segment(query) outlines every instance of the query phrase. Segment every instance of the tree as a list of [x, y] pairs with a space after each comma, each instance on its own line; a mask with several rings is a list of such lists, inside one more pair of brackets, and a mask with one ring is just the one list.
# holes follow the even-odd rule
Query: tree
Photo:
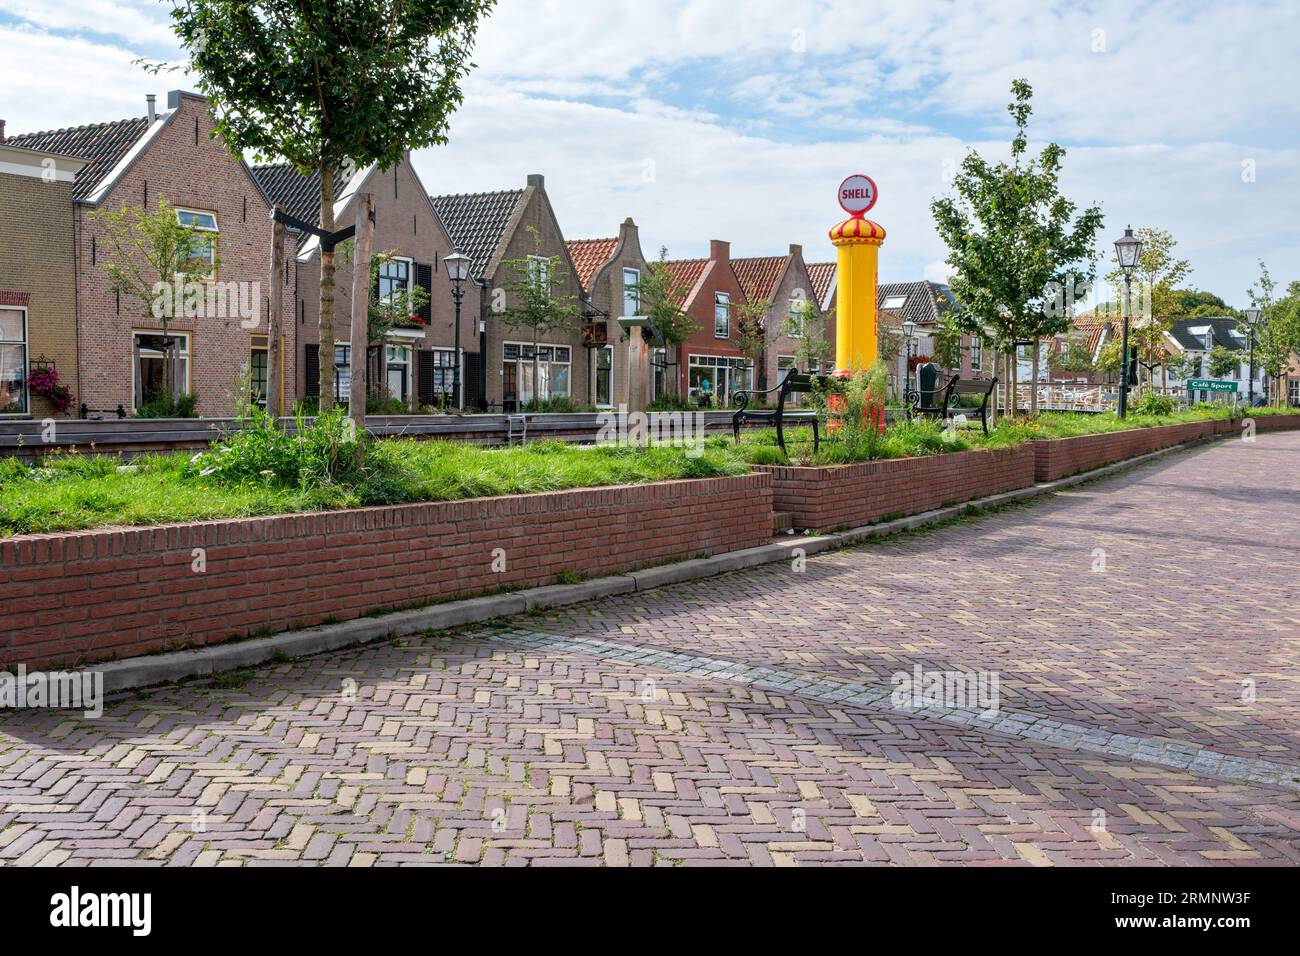
[[[680, 282], [668, 263], [666, 247], [661, 247], [658, 259], [649, 263], [638, 284], [638, 296], [642, 313], [649, 318], [655, 342], [669, 353], [674, 353], [678, 346], [698, 330], [698, 323], [682, 306], [693, 284], [689, 282]], [[673, 375], [673, 394], [678, 392], [678, 377]]]
[[[109, 278], [114, 291], [138, 301], [143, 316], [160, 324], [165, 347], [163, 365], [163, 387], [172, 407], [180, 399], [179, 358], [177, 345], [168, 333], [173, 319], [206, 305], [209, 289], [196, 283], [215, 275], [219, 262], [209, 237], [198, 231], [193, 224], [181, 224], [174, 208], [163, 198], [155, 212], [149, 213], [137, 206], [123, 206], [117, 210], [103, 209], [90, 212], [91, 219], [104, 229], [101, 269]], [[141, 395], [141, 402], [148, 402], [163, 396]]]
[[[1008, 408], [1014, 416], [1016, 404], [1015, 342], [1029, 340], [1036, 344], [1040, 337], [1068, 329], [1071, 309], [1058, 307], [1064, 290], [1084, 279], [1090, 283], [1095, 273], [1093, 245], [1104, 218], [1095, 204], [1075, 217], [1075, 204], [1059, 194], [1059, 177], [1065, 150], [1054, 142], [1047, 145], [1037, 159], [1026, 159], [1032, 91], [1028, 81], [1015, 80], [1011, 87], [1013, 101], [1008, 107], [1018, 130], [1011, 144], [1011, 162], [988, 163], [974, 149], [967, 154], [954, 181], [955, 195], [935, 200], [931, 206], [936, 225], [950, 252], [947, 261], [956, 272], [949, 284], [960, 305], [953, 320], [962, 331], [972, 334], [988, 329], [999, 351], [1011, 355]], [[1030, 412], [1036, 412], [1036, 388]]]
[[[401, 161], [406, 151], [446, 143], [448, 119], [462, 101], [461, 82], [473, 66], [468, 59], [479, 20], [490, 10], [494, 0], [177, 0], [171, 13], [174, 27], [187, 51], [186, 71], [195, 74], [215, 119], [215, 131], [235, 156], [250, 152], [264, 160], [283, 159], [319, 176], [320, 230], [334, 233], [335, 175], [349, 164], [386, 169]], [[319, 299], [320, 409], [326, 411], [333, 406], [335, 253], [322, 244]]]
[[1089, 347], [1089, 336], [1077, 331], [1072, 331], [1067, 337], [1064, 347], [1050, 353], [1050, 362], [1053, 369], [1064, 372], [1086, 373], [1094, 370], [1094, 359]]
[[[1168, 318], [1184, 299], [1174, 287], [1192, 272], [1189, 260], [1175, 258], [1174, 251], [1177, 242], [1168, 231], [1152, 227], [1139, 227], [1135, 232], [1142, 244], [1134, 274], [1145, 301], [1149, 303], [1149, 315], [1133, 317], [1146, 319], [1157, 317]], [[1117, 267], [1105, 276], [1115, 293], [1116, 300], [1123, 302], [1123, 272]]]
[[1175, 289], [1170, 292], [1168, 317], [1172, 319], [1226, 316], [1240, 318], [1241, 312], [1228, 306], [1222, 298], [1210, 292], [1201, 290]]
[[782, 327], [782, 334], [794, 340], [795, 362], [797, 367], [806, 373], [815, 369], [822, 370], [830, 357], [831, 347], [826, 331], [833, 318], [833, 313], [820, 314], [812, 300], [803, 299], [799, 302], [794, 313], [787, 316]]
[[510, 276], [505, 283], [506, 307], [499, 317], [508, 327], [531, 332], [533, 351], [533, 401], [541, 408], [550, 397], [540, 395], [540, 365], [539, 344], [542, 336], [571, 330], [581, 318], [574, 294], [556, 294], [568, 281], [569, 274], [567, 265], [561, 256], [542, 256], [543, 245], [539, 230], [529, 225], [527, 230], [534, 240], [535, 254], [521, 258], [503, 260]]
[[933, 338], [932, 360], [945, 369], [960, 370], [962, 363], [962, 345], [963, 331], [945, 315], [936, 326]]
[[1239, 366], [1240, 357], [1238, 353], [1221, 345], [1215, 345], [1208, 354], [1208, 372], [1211, 378], [1220, 379], [1231, 375]]
[[[766, 345], [766, 318], [771, 305], [770, 300], [763, 300], [741, 302], [735, 306], [736, 322], [732, 341], [743, 356], [749, 358], [755, 371], [762, 367]], [[755, 374], [751, 387], [758, 387], [759, 375]]]
[[[1272, 279], [1264, 262], [1260, 260], [1261, 274], [1257, 284], [1252, 286], [1248, 293], [1252, 305], [1261, 309], [1261, 320], [1254, 333], [1255, 339], [1254, 353], [1256, 365], [1266, 373], [1275, 385], [1274, 402], [1280, 406], [1286, 401], [1284, 380], [1292, 368], [1292, 358], [1300, 349], [1300, 281], [1293, 281], [1289, 284], [1286, 297], [1274, 299], [1276, 284]], [[1241, 330], [1250, 334], [1243, 324]]]

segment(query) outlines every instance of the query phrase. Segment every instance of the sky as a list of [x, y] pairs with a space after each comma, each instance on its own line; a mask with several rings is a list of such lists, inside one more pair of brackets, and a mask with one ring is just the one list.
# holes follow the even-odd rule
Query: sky
[[[529, 173], [541, 173], [567, 239], [611, 236], [628, 215], [637, 221], [648, 257], [665, 245], [673, 258], [704, 255], [712, 238], [730, 240], [733, 256], [781, 254], [798, 242], [809, 262], [834, 258], [826, 231], [844, 216], [835, 201], [837, 183], [849, 173], [868, 173], [879, 186], [879, 201], [869, 215], [888, 231], [880, 260], [881, 282], [947, 278], [945, 251], [929, 212], [968, 149], [994, 160], [1007, 156], [1013, 128], [1006, 111], [1012, 79], [1023, 77], [1034, 86], [1031, 150], [1054, 141], [1066, 148], [1061, 191], [1081, 208], [1098, 203], [1106, 216], [1098, 252], [1109, 262], [1125, 225], [1167, 228], [1194, 269], [1186, 284], [1243, 306], [1262, 257], [1282, 283], [1300, 276], [1300, 2], [1277, 2], [974, 2], [838, 0], [655, 0], [501, 0], [481, 29], [463, 105], [451, 121], [449, 144], [415, 153], [415, 165], [431, 193], [520, 188]], [[143, 115], [146, 94], [196, 86], [192, 76], [149, 76], [133, 59], [180, 60], [165, 4], [151, 0], [0, 0], [0, 114], [12, 134]]]

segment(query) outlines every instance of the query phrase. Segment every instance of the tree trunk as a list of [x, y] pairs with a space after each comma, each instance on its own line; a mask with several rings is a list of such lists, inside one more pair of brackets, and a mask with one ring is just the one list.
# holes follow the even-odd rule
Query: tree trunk
[[1038, 414], [1038, 392], [1040, 353], [1039, 340], [1035, 338], [1032, 345], [1033, 351], [1032, 358], [1030, 416], [1036, 418]]
[[[319, 384], [319, 412], [324, 413], [332, 409], [334, 404], [335, 353], [335, 336], [333, 323], [335, 298], [335, 254], [333, 250], [326, 251], [322, 243], [320, 274], [318, 338]], [[334, 168], [329, 162], [322, 162], [320, 166], [320, 185], [321, 205], [319, 221], [321, 230], [332, 233], [335, 229], [334, 214]], [[351, 365], [355, 369], [357, 359], [353, 355]]]
[[533, 340], [533, 351], [532, 400], [535, 409], [542, 411], [539, 376], [540, 370], [539, 347], [539, 327], [534, 325]]
[[373, 239], [373, 224], [370, 217], [373, 207], [371, 195], [367, 193], [355, 196], [353, 202], [355, 210], [355, 253], [353, 265], [350, 338], [351, 357], [350, 368], [349, 415], [355, 427], [357, 439], [356, 452], [356, 464], [362, 464], [364, 452], [369, 329], [368, 325], [370, 264]]
[[281, 208], [277, 204], [272, 211], [272, 245], [270, 259], [269, 307], [268, 312], [267, 341], [266, 412], [273, 419], [277, 419], [282, 415], [281, 400], [281, 315], [284, 268], [284, 225], [273, 217]]

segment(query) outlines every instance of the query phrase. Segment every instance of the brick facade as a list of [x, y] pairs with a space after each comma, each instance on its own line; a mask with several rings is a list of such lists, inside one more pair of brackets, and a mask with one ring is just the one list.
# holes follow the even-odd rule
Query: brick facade
[[[388, 343], [412, 348], [408, 390], [413, 409], [420, 406], [419, 351], [431, 349], [452, 350], [455, 343], [455, 311], [452, 286], [442, 262], [454, 247], [429, 201], [428, 193], [407, 157], [387, 172], [372, 169], [357, 176], [355, 182], [348, 183], [340, 200], [349, 200], [337, 215], [336, 228], [352, 225], [356, 213], [351, 196], [369, 192], [376, 212], [374, 250], [413, 260], [411, 282], [415, 281], [415, 263], [430, 268], [430, 320], [425, 328], [396, 330], [388, 336]], [[296, 262], [297, 280], [295, 302], [299, 339], [296, 396], [307, 397], [305, 350], [319, 343], [319, 305], [320, 253], [314, 245]], [[336, 267], [336, 288], [333, 327], [336, 343], [347, 344], [350, 338], [352, 265], [342, 263]], [[474, 289], [467, 282], [461, 317], [461, 353], [477, 353], [479, 348]]]
[[[730, 264], [730, 242], [715, 239], [710, 241], [710, 255], [693, 290], [689, 293], [684, 308], [695, 321], [696, 329], [677, 349], [679, 388], [678, 394], [695, 399], [690, 390], [690, 355], [717, 357], [728, 359], [746, 359], [736, 344], [737, 320], [735, 307], [746, 301], [745, 294]], [[728, 336], [719, 338], [715, 333], [715, 297], [718, 292], [730, 295], [731, 311]], [[729, 404], [730, 394], [719, 397], [719, 404]]]
[[[772, 500], [768, 476], [757, 474], [736, 477], [690, 480], [321, 513], [20, 537], [0, 540], [0, 602], [8, 611], [0, 662], [40, 666], [132, 656], [180, 646], [211, 644], [235, 637], [360, 617], [370, 612], [500, 589], [553, 583], [562, 572], [603, 575], [657, 563], [754, 547], [770, 540]], [[495, 548], [504, 549], [505, 572], [493, 572]], [[195, 549], [203, 549], [206, 571], [194, 571]]]
[[[61, 383], [70, 389], [75, 399], [79, 394], [76, 315], [76, 269], [73, 240], [73, 177], [82, 164], [48, 154], [0, 145], [0, 210], [4, 211], [3, 239], [0, 243], [0, 305], [25, 308], [27, 331], [26, 364], [29, 370], [41, 359], [53, 364]], [[27, 394], [27, 416], [43, 419], [54, 414], [47, 398]], [[7, 403], [0, 401], [0, 415]]]
[[[772, 387], [780, 381], [779, 363], [782, 357], [792, 358], [797, 365], [802, 364], [798, 357], [801, 344], [798, 339], [784, 334], [784, 329], [792, 302], [812, 302], [816, 312], [817, 321], [821, 321], [823, 314], [814, 291], [812, 281], [803, 258], [802, 247], [791, 243], [785, 270], [771, 296], [771, 306], [768, 312], [766, 326], [768, 343], [764, 357], [764, 367], [761, 375], [762, 387]], [[827, 344], [825, 359], [820, 365], [834, 361], [833, 334], [828, 322], [824, 337]], [[799, 371], [810, 371], [801, 367]]]
[[[545, 190], [544, 177], [534, 174], [528, 176], [525, 190], [484, 276], [485, 286], [481, 291], [481, 313], [486, 323], [486, 345], [484, 359], [486, 374], [486, 397], [488, 405], [500, 410], [504, 397], [503, 350], [506, 343], [532, 343], [532, 329], [508, 326], [501, 318], [496, 305], [508, 303], [507, 289], [516, 275], [506, 262], [534, 255], [559, 257], [567, 266], [564, 282], [551, 286], [556, 297], [571, 296], [574, 305], [580, 305], [581, 283], [570, 257], [560, 225]], [[587, 405], [590, 389], [590, 357], [582, 342], [580, 322], [574, 322], [573, 327], [539, 336], [539, 343], [566, 346], [570, 349], [569, 394], [576, 405]], [[530, 227], [536, 230], [541, 243], [539, 250]]]
[[[239, 317], [179, 318], [170, 324], [169, 331], [190, 333], [189, 389], [197, 395], [200, 416], [228, 416], [234, 405], [237, 384], [249, 364], [253, 335], [266, 333], [266, 301], [270, 244], [269, 204], [246, 165], [229, 153], [221, 141], [210, 136], [214, 123], [202, 97], [174, 92], [169, 95], [169, 110], [136, 158], [95, 204], [77, 206], [76, 233], [82, 400], [93, 409], [110, 409], [120, 403], [129, 411], [133, 406], [133, 331], [161, 331], [161, 325], [136, 298], [115, 294], [101, 265], [107, 252], [103, 229], [90, 215], [95, 208], [115, 210], [127, 205], [155, 211], [162, 198], [175, 207], [215, 213], [218, 227], [217, 252], [220, 263], [216, 278], [219, 282], [256, 283], [261, 304], [259, 326], [245, 329]], [[290, 382], [295, 374], [293, 324], [286, 322], [285, 373]], [[290, 290], [282, 307], [288, 316]]]
[[[608, 319], [599, 320], [605, 322], [607, 342], [611, 349], [613, 365], [611, 406], [627, 405], [631, 411], [645, 410], [648, 399], [647, 385], [650, 373], [647, 350], [643, 347], [629, 348], [636, 343], [629, 341], [618, 321], [625, 311], [624, 269], [635, 269], [641, 277], [649, 273], [649, 267], [640, 243], [638, 227], [629, 216], [621, 225], [615, 246], [609, 259], [596, 270], [588, 286], [589, 299], [594, 307], [608, 315]], [[594, 358], [597, 350], [591, 350], [591, 390], [588, 403], [597, 405]], [[636, 355], [638, 368], [630, 369], [631, 355]]]
[[1010, 448], [990, 450], [973, 450], [933, 456], [880, 460], [831, 467], [753, 466], [771, 475], [774, 511], [793, 514], [794, 528], [824, 531], [861, 526], [891, 517], [917, 514], [948, 505], [1034, 485], [1035, 452], [1029, 443]]

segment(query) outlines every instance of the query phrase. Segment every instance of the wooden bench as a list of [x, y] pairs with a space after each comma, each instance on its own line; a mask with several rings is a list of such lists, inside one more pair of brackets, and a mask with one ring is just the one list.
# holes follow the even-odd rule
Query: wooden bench
[[[786, 409], [786, 402], [791, 395], [812, 392], [814, 385], [813, 376], [799, 373], [792, 366], [778, 385], [764, 390], [737, 390], [733, 395], [733, 403], [738, 407], [732, 418], [734, 439], [739, 442], [741, 425], [751, 421], [760, 422], [775, 422], [777, 442], [783, 453], [788, 453], [785, 442], [783, 426], [786, 421], [810, 422], [812, 426], [814, 438], [814, 455], [819, 448], [818, 412], [813, 409]], [[776, 408], [753, 409], [747, 408], [751, 399], [770, 394], [774, 392], [778, 393]]]

